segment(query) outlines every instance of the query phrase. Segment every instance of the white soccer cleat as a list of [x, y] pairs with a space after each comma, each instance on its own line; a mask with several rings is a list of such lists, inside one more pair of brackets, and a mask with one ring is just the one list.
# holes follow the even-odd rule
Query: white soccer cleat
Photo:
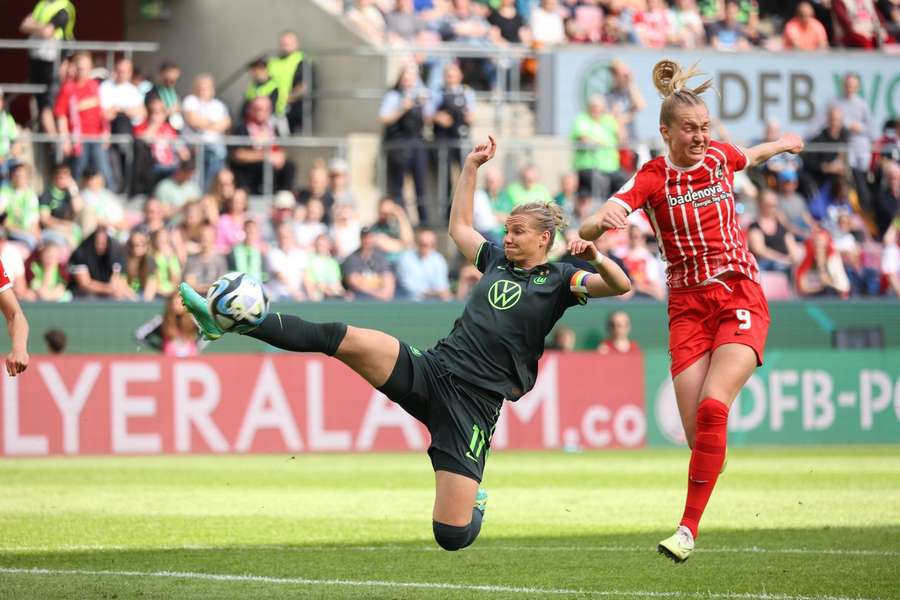
[[695, 545], [693, 536], [690, 530], [683, 525], [678, 527], [675, 533], [658, 544], [657, 551], [677, 563], [685, 562], [690, 556], [693, 551]]

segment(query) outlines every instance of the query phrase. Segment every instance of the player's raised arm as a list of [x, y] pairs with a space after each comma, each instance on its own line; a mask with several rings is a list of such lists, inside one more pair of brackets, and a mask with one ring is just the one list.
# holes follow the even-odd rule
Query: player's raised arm
[[27, 349], [27, 342], [29, 327], [25, 316], [12, 289], [8, 288], [0, 293], [0, 308], [6, 320], [11, 341], [11, 351], [6, 358], [6, 368], [9, 375], [13, 377], [22, 372], [27, 368], [29, 360]]
[[449, 221], [449, 234], [461, 252], [469, 262], [473, 262], [478, 251], [485, 239], [473, 226], [473, 202], [477, 179], [477, 171], [480, 166], [491, 159], [496, 151], [496, 142], [490, 135], [487, 143], [477, 145], [466, 157], [454, 190]]
[[628, 224], [627, 219], [629, 212], [623, 205], [616, 202], [607, 201], [596, 214], [584, 220], [579, 230], [579, 236], [585, 240], [592, 241], [602, 236], [607, 230], [611, 229], [624, 228]]
[[783, 152], [788, 152], [792, 154], [798, 154], [804, 149], [804, 141], [799, 135], [792, 133], [784, 133], [778, 140], [759, 144], [746, 149], [744, 151], [748, 158], [748, 166], [755, 166], [765, 162], [770, 158]]
[[569, 243], [569, 254], [590, 262], [596, 269], [598, 274], [590, 274], [582, 281], [574, 283], [579, 289], [573, 291], [584, 293], [591, 297], [605, 297], [625, 294], [631, 290], [631, 282], [625, 273], [615, 262], [600, 254], [593, 243], [583, 240], [575, 240]]

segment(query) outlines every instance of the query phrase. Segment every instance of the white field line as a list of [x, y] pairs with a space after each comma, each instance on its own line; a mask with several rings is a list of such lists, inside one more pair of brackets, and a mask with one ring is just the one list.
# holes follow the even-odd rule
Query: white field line
[[[390, 545], [306, 546], [283, 544], [198, 545], [161, 546], [155, 547], [120, 545], [87, 545], [77, 545], [0, 547], [0, 553], [36, 553], [92, 551], [122, 551], [135, 550], [139, 551], [170, 550], [197, 551], [229, 551], [276, 550], [294, 552], [338, 552], [342, 551], [363, 552], [394, 552], [401, 551], [426, 552], [444, 552], [440, 548], [430, 545], [419, 546], [399, 545]], [[836, 556], [900, 557], [900, 550], [785, 548], [765, 548], [751, 546], [749, 547], [727, 547], [697, 548], [695, 552], [705, 554], [770, 554]], [[554, 552], [653, 552], [653, 547], [636, 546], [594, 545], [576, 546], [489, 544], [471, 546], [465, 551]]]
[[369, 587], [432, 590], [451, 590], [471, 592], [492, 592], [528, 595], [532, 594], [549, 595], [576, 595], [598, 597], [677, 598], [693, 598], [713, 600], [871, 600], [860, 597], [832, 596], [822, 595], [810, 596], [785, 594], [720, 592], [667, 592], [624, 590], [596, 590], [524, 587], [430, 582], [405, 582], [399, 581], [287, 578], [247, 575], [160, 571], [155, 572], [33, 568], [10, 568], [0, 567], [0, 574], [71, 576], [100, 576], [187, 579], [222, 582], [241, 582], [304, 586], [323, 586], [364, 588]]

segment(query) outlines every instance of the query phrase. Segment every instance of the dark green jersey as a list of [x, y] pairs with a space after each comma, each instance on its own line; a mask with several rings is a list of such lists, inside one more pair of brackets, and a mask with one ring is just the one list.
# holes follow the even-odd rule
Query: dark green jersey
[[438, 342], [433, 351], [435, 357], [450, 371], [462, 379], [479, 387], [502, 394], [507, 400], [516, 401], [533, 387], [536, 377], [538, 362], [544, 350], [545, 338], [568, 307], [584, 303], [587, 299], [570, 291], [570, 281], [579, 269], [567, 263], [548, 263], [526, 270], [515, 268], [499, 247], [486, 242], [479, 249], [474, 264], [484, 275], [473, 291], [461, 317], [447, 337]]

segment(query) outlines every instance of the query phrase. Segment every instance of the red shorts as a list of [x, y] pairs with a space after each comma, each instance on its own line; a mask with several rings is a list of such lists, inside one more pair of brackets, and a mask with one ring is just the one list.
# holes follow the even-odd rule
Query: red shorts
[[756, 353], [758, 366], [762, 365], [765, 344], [770, 321], [768, 305], [759, 284], [742, 276], [730, 277], [725, 275], [720, 282], [713, 282], [700, 287], [670, 290], [668, 309], [670, 335], [669, 344], [672, 378], [677, 375], [707, 353], [724, 344], [737, 343], [751, 347]]

